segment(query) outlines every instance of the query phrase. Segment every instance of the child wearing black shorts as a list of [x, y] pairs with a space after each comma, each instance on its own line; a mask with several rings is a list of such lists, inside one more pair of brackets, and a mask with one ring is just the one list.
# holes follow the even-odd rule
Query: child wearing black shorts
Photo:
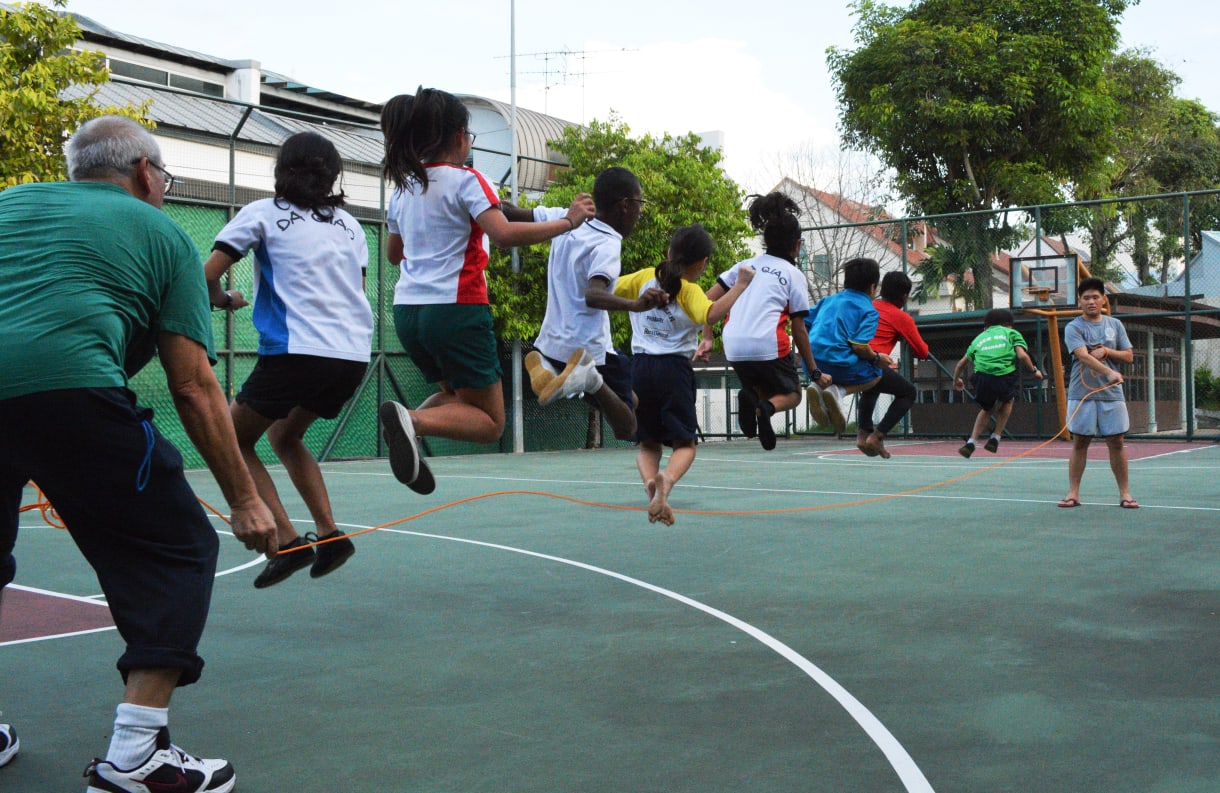
[[[275, 196], [245, 206], [219, 234], [204, 268], [213, 307], [233, 310], [249, 305], [241, 292], [223, 290], [220, 280], [234, 263], [253, 251], [255, 264], [252, 319], [259, 334], [259, 360], [230, 407], [240, 450], [262, 497], [275, 517], [281, 554], [272, 557], [253, 583], [258, 589], [281, 582], [306, 565], [315, 579], [340, 568], [355, 552], [354, 544], [337, 527], [319, 465], [303, 439], [317, 419], [334, 419], [359, 388], [370, 361], [374, 317], [363, 287], [368, 255], [366, 238], [357, 220], [343, 208], [344, 193], [332, 192], [343, 166], [335, 145], [315, 132], [302, 132], [289, 137], [280, 148], [275, 167]], [[309, 510], [317, 532], [300, 536], [289, 518], [270, 475], [255, 448], [264, 433]]]
[[963, 377], [967, 365], [973, 363], [974, 369], [972, 384], [976, 402], [980, 407], [970, 436], [958, 452], [967, 459], [974, 453], [977, 438], [981, 438], [991, 417], [995, 419], [995, 427], [983, 447], [989, 452], [995, 453], [1006, 424], [1011, 415], [1018, 389], [1017, 360], [1039, 380], [1044, 377], [1028, 356], [1026, 343], [1021, 333], [1013, 328], [1013, 314], [1009, 309], [997, 308], [989, 311], [984, 318], [984, 330], [970, 344], [965, 354], [956, 365], [954, 373], [954, 386], [957, 391], [964, 391], [965, 385]]
[[[695, 407], [695, 382], [691, 358], [697, 354], [700, 328], [720, 321], [754, 278], [754, 269], [742, 267], [732, 288], [713, 303], [695, 284], [706, 269], [714, 241], [699, 223], [679, 228], [672, 236], [667, 259], [654, 269], [649, 267], [618, 279], [614, 294], [632, 301], [654, 289], [664, 290], [668, 297], [667, 304], [630, 314], [632, 330], [631, 386], [638, 398], [636, 437], [640, 445], [636, 463], [645, 486], [650, 522], [675, 523], [667, 498], [672, 488], [693, 464], [698, 431]], [[664, 471], [659, 470], [665, 444], [673, 448]]]

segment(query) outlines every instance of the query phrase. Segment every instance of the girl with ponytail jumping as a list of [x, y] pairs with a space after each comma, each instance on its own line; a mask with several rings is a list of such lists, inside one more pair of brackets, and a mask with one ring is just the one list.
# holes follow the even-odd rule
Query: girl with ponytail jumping
[[387, 209], [388, 260], [402, 269], [395, 289], [393, 313], [396, 330], [403, 347], [427, 380], [441, 388], [413, 410], [392, 400], [382, 404], [379, 410], [394, 476], [417, 492], [430, 493], [436, 484], [418, 449], [417, 436], [433, 436], [479, 443], [495, 443], [504, 432], [505, 412], [500, 366], [484, 274], [488, 259], [485, 236], [501, 249], [543, 242], [577, 228], [595, 213], [590, 196], [578, 195], [564, 215], [554, 219], [504, 204], [484, 176], [466, 164], [476, 136], [469, 130], [469, 112], [459, 99], [444, 91], [420, 88], [414, 96], [400, 95], [388, 100], [380, 116], [385, 145], [384, 172], [395, 188]]
[[[675, 517], [667, 499], [675, 483], [688, 471], [694, 459], [698, 431], [695, 406], [696, 391], [692, 362], [698, 348], [698, 330], [721, 321], [755, 276], [751, 267], [740, 268], [734, 286], [713, 302], [695, 284], [705, 271], [714, 246], [711, 236], [698, 223], [678, 229], [672, 236], [667, 259], [655, 268], [646, 268], [618, 279], [615, 294], [634, 301], [651, 289], [661, 289], [669, 296], [667, 304], [629, 315], [632, 327], [631, 385], [638, 398], [637, 417], [637, 437], [640, 447], [636, 462], [649, 500], [649, 521], [673, 525]], [[664, 471], [659, 470], [664, 444], [673, 448]]]
[[[794, 345], [815, 381], [830, 385], [830, 378], [819, 371], [813, 357], [803, 318], [810, 310], [807, 281], [795, 264], [802, 240], [797, 203], [780, 191], [763, 196], [755, 195], [749, 209], [750, 224], [763, 236], [764, 254], [736, 265], [720, 275], [706, 296], [715, 301], [730, 291], [745, 268], [754, 268], [757, 276], [736, 307], [724, 328], [723, 341], [726, 356], [742, 383], [738, 398], [738, 422], [746, 437], [757, 436], [764, 450], [772, 450], [777, 442], [770, 420], [775, 413], [795, 408], [801, 400], [800, 382], [791, 352]], [[710, 338], [710, 328], [704, 328], [705, 339]]]

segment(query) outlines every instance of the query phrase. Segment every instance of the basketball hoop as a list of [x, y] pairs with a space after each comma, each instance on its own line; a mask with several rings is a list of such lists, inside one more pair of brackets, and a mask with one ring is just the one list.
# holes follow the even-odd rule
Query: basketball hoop
[[[1044, 286], [1029, 286], [1022, 289], [1023, 294], [1033, 295], [1038, 303], [1049, 303], [1052, 293], [1052, 288]], [[1057, 297], [1059, 293], [1055, 293]]]

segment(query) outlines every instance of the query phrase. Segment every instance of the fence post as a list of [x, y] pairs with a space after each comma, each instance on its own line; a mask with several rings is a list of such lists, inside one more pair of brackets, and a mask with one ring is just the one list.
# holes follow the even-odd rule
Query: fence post
[[1187, 376], [1183, 385], [1183, 400], [1186, 404], [1188, 419], [1186, 430], [1186, 439], [1189, 443], [1194, 438], [1196, 421], [1195, 416], [1193, 386], [1193, 348], [1191, 328], [1191, 318], [1192, 296], [1190, 274], [1190, 197], [1187, 193], [1183, 198], [1184, 209], [1183, 242], [1184, 281], [1184, 321], [1186, 346], [1184, 360]]

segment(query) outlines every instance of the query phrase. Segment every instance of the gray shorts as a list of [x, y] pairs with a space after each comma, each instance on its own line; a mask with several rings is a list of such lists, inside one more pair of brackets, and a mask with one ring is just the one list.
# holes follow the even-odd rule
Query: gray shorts
[[1068, 429], [1072, 434], [1089, 436], [1106, 437], [1123, 435], [1128, 432], [1130, 423], [1126, 404], [1124, 400], [1100, 400], [1092, 398], [1083, 400], [1067, 400], [1067, 410], [1069, 418]]

